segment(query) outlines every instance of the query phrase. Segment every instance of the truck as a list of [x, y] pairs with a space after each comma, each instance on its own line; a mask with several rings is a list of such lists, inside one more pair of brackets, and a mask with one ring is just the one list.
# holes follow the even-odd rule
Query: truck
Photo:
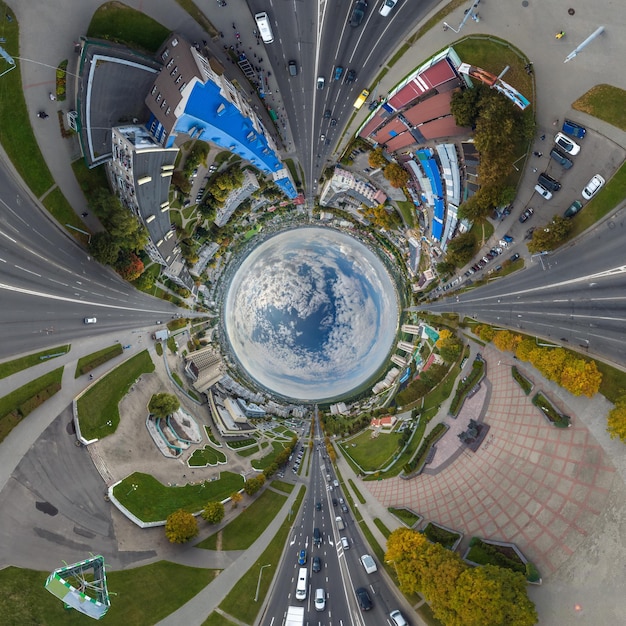
[[366, 101], [369, 95], [369, 90], [365, 89], [364, 89], [356, 100], [353, 106], [357, 110], [359, 110], [363, 105]]
[[304, 622], [304, 607], [298, 606], [289, 606], [287, 612], [285, 626], [303, 626]]

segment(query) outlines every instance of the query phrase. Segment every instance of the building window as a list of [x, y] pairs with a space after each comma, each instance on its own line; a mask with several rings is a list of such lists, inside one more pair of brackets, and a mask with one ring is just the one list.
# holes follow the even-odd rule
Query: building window
[[171, 111], [171, 107], [167, 107], [167, 111], [166, 109], [165, 114], [166, 116], [169, 115], [170, 111]]
[[181, 92], [182, 94], [182, 92], [186, 86], [186, 82], [183, 82], [181, 86], [179, 88], [179, 92]]
[[159, 95], [158, 93], [156, 100], [157, 103], [161, 102], [162, 98], [162, 95], [159, 91]]
[[168, 69], [173, 65], [174, 61], [173, 57], [168, 63], [166, 66], [167, 70]]
[[171, 76], [175, 76], [178, 72], [178, 68], [176, 65], [173, 70], [170, 73]]
[[151, 95], [154, 95], [156, 93], [157, 89], [156, 83], [154, 86], [153, 84], [153, 87], [151, 91]]
[[162, 53], [161, 57], [164, 62], [169, 56], [169, 50], [167, 49]]

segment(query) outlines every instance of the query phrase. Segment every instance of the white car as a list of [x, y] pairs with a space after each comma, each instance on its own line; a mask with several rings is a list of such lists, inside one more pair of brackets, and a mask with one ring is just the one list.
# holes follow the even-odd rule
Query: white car
[[596, 173], [582, 191], [582, 195], [585, 200], [590, 200], [600, 189], [605, 183], [605, 179], [600, 175]]
[[325, 85], [325, 79], [323, 76], [319, 76], [317, 79], [317, 89], [320, 90], [324, 89]]
[[552, 197], [552, 192], [551, 192], [540, 184], [536, 184], [534, 188], [536, 192], [540, 194], [541, 196], [547, 200], [550, 200]]
[[384, 16], [388, 16], [389, 14], [395, 6], [397, 4], [398, 0], [384, 0], [382, 5], [380, 9], [379, 10], [380, 15]]
[[395, 610], [390, 613], [389, 617], [394, 625], [395, 626], [408, 626], [408, 624], [399, 610]]
[[324, 611], [326, 602], [325, 592], [323, 588], [318, 588], [315, 592], [315, 611]]
[[84, 318], [84, 323], [87, 324], [94, 324], [97, 322], [97, 318], [93, 317], [88, 317]]
[[555, 144], [567, 153], [571, 155], [577, 155], [580, 151], [580, 146], [571, 139], [564, 134], [560, 132], [555, 135], [554, 140]]

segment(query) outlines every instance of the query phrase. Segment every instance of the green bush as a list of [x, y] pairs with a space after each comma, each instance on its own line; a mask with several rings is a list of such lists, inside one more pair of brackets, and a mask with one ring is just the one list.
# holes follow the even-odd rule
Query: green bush
[[460, 537], [460, 533], [452, 532], [435, 525], [431, 522], [426, 527], [423, 532], [430, 542], [437, 543], [450, 550], [454, 544]]
[[[471, 547], [467, 557], [471, 561], [480, 565], [484, 565], [489, 564], [519, 572], [526, 575], [526, 566], [519, 558], [512, 548], [505, 546], [499, 546], [485, 543], [478, 538], [472, 538]], [[473, 539], [478, 539], [475, 543]]]
[[539, 571], [533, 562], [528, 561], [526, 564], [526, 577], [527, 581], [533, 583], [537, 583], [541, 581], [541, 576]]
[[405, 465], [404, 469], [405, 473], [409, 474], [419, 467], [426, 458], [431, 448], [442, 435], [447, 431], [448, 427], [445, 423], [438, 423], [433, 429], [429, 435], [425, 437], [414, 458]]
[[531, 382], [522, 375], [514, 365], [511, 369], [512, 375], [514, 379], [519, 385], [522, 389], [527, 396], [532, 389], [533, 386]]
[[570, 424], [570, 417], [559, 413], [545, 396], [538, 392], [532, 399], [533, 404], [538, 407], [555, 427], [560, 428], [567, 428]]
[[468, 392], [479, 382], [482, 377], [484, 372], [485, 364], [483, 360], [476, 358], [472, 365], [472, 370], [465, 380], [459, 383], [454, 397], [450, 406], [450, 414], [456, 416], [458, 413]]

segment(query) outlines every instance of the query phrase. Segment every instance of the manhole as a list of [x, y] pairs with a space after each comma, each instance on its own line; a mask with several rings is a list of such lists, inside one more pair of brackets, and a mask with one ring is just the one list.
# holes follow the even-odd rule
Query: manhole
[[568, 13], [570, 16], [575, 14], [575, 9], [573, 8], [569, 8], [568, 11]]
[[524, 7], [528, 7], [529, 3], [528, 0], [523, 0], [522, 2], [522, 6]]

